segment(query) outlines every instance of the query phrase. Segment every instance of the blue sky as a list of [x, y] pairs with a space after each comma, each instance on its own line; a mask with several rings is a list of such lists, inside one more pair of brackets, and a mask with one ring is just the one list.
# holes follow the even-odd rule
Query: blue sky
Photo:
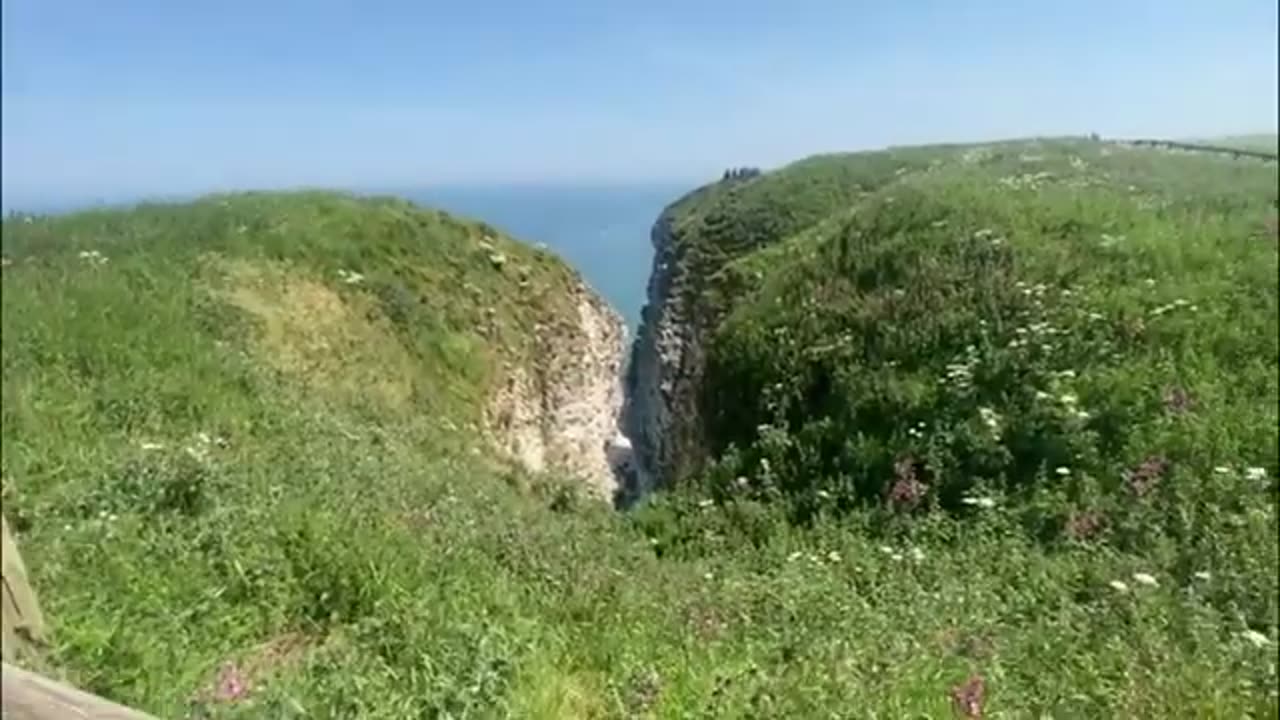
[[1275, 0], [1076, 1], [922, 0], [891, 2], [772, 0], [386, 1], [382, 0], [3, 0], [3, 185], [6, 198], [181, 193], [230, 188], [323, 185], [354, 187], [420, 186], [439, 183], [696, 181], [734, 164], [772, 166], [816, 152], [909, 143], [1096, 131], [1105, 135], [1186, 136], [1272, 130], [1277, 114], [1277, 13]]

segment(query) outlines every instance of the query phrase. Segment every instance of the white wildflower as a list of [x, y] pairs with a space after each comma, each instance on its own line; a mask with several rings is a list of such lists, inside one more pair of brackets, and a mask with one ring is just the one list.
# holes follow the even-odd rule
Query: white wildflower
[[899, 553], [893, 552], [890, 556], [893, 561], [897, 562], [902, 560], [903, 556]]
[[825, 490], [817, 490], [816, 495], [821, 499], [827, 500], [831, 498], [831, 494]]
[[1091, 418], [1091, 416], [1089, 412], [1082, 410], [1077, 410], [1074, 414], [1077, 420], [1087, 420]]
[[962, 503], [972, 506], [979, 507], [985, 509], [991, 509], [995, 507], [996, 503], [995, 499], [987, 496], [967, 496], [962, 498]]
[[1055, 473], [1060, 476], [1066, 476], [1070, 475], [1070, 469], [1064, 466], [1060, 466], [1055, 469]]
[[1261, 648], [1266, 646], [1271, 643], [1270, 639], [1265, 635], [1252, 629], [1248, 629], [1241, 633], [1242, 637], [1256, 647]]
[[1205, 582], [1210, 581], [1212, 577], [1211, 573], [1207, 571], [1198, 571], [1193, 573], [1193, 577], [1198, 580]]
[[922, 562], [925, 558], [925, 554], [920, 548], [916, 547], [911, 547], [910, 553], [912, 560], [916, 562]]
[[788, 562], [793, 562], [799, 559], [803, 554], [799, 551], [795, 551], [791, 553], [786, 558]]
[[1104, 319], [1104, 317], [1101, 313], [1095, 312], [1090, 312], [1088, 315], [1088, 319], [1092, 321], [1100, 321]]
[[1267, 478], [1267, 471], [1263, 467], [1247, 467], [1244, 472], [1246, 479], [1252, 481], [1261, 481]]
[[882, 553], [886, 555], [891, 555], [895, 553], [891, 547], [882, 545], [878, 548]]
[[1113, 580], [1108, 583], [1110, 587], [1119, 592], [1123, 593], [1128, 591], [1128, 585], [1122, 581], [1118, 580]]
[[1214, 472], [1218, 474], [1225, 475], [1231, 473], [1231, 468], [1224, 466], [1218, 466], [1214, 468]]
[[841, 560], [841, 555], [835, 550], [828, 552], [827, 556], [827, 560], [832, 563], [839, 563]]
[[998, 413], [994, 409], [987, 407], [980, 407], [979, 412], [982, 421], [992, 433], [998, 437], [1001, 431], [1001, 419]]
[[1158, 587], [1158, 582], [1155, 577], [1147, 573], [1140, 572], [1132, 574], [1132, 578], [1136, 583], [1150, 587]]
[[108, 262], [108, 258], [104, 256], [97, 250], [89, 250], [85, 251], [79, 251], [78, 256], [83, 260], [94, 265], [101, 265]]
[[1076, 371], [1069, 369], [1063, 370], [1058, 373], [1059, 376], [1065, 379], [1074, 379], [1076, 376]]
[[1037, 390], [1034, 395], [1036, 399], [1042, 401], [1050, 399], [1052, 396], [1048, 393], [1044, 391]]
[[698, 502], [698, 507], [703, 509], [711, 507], [714, 503], [714, 501], [710, 499], [703, 499]]
[[163, 449], [164, 445], [160, 443], [154, 442], [140, 442], [140, 448], [145, 451], [154, 451]]

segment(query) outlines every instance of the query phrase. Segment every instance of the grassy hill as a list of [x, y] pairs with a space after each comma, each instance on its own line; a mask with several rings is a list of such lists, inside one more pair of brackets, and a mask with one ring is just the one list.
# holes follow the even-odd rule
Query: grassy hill
[[1228, 136], [1191, 141], [1192, 143], [1218, 147], [1231, 148], [1268, 153], [1272, 155], [1280, 155], [1280, 136], [1275, 133], [1257, 133], [1253, 134]]
[[478, 225], [395, 201], [316, 194], [220, 196], [190, 204], [4, 221], [2, 497], [56, 635], [48, 658], [84, 687], [166, 717], [948, 717], [957, 696], [981, 697], [989, 717], [1275, 717], [1277, 704], [1277, 260], [1275, 164], [1070, 141], [1048, 141], [815, 157], [750, 180], [711, 184], [672, 208], [694, 299], [705, 308], [708, 354], [702, 424], [711, 463], [626, 516], [585, 500], [554, 478], [530, 478], [491, 457], [481, 409], [504, 364], [534, 363], [534, 329], [564, 313], [573, 274], [559, 262]]

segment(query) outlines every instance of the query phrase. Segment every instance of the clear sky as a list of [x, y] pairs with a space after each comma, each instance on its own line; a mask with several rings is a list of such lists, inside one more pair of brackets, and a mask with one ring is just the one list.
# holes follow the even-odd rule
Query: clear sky
[[5, 196], [164, 193], [293, 185], [416, 186], [440, 183], [698, 180], [732, 165], [774, 166], [810, 153], [898, 144], [1096, 131], [1109, 136], [1197, 136], [1274, 130], [1277, 112], [1277, 10], [1275, 0], [1050, 1], [1030, 0], [643, 0], [448, 0], [3, 0], [3, 180]]

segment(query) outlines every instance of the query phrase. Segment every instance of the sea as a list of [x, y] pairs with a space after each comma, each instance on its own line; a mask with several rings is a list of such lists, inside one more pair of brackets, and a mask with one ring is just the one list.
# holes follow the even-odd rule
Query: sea
[[521, 186], [469, 188], [437, 188], [395, 193], [422, 205], [439, 208], [461, 216], [484, 221], [518, 239], [546, 245], [579, 270], [585, 280], [623, 316], [634, 336], [645, 300], [653, 253], [649, 232], [662, 209], [689, 189], [681, 186]]
[[[630, 184], [600, 185], [523, 185], [451, 186], [365, 190], [353, 189], [360, 194], [397, 195], [424, 206], [438, 208], [469, 219], [482, 220], [516, 238], [531, 243], [543, 243], [579, 270], [585, 280], [623, 316], [633, 337], [638, 325], [653, 255], [649, 230], [664, 207], [689, 189], [680, 185]], [[109, 200], [43, 199], [37, 202], [17, 201], [11, 196], [3, 198], [4, 212], [61, 213], [89, 207], [128, 206], [145, 198], [137, 197], [114, 197]], [[147, 196], [147, 200], [181, 201], [190, 197], [174, 196]]]

